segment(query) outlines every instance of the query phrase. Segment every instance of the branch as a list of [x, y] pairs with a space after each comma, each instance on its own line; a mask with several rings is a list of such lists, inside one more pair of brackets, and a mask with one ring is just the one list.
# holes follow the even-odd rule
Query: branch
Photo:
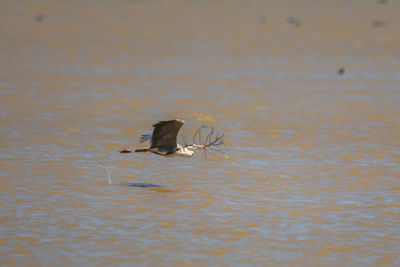
[[[194, 134], [192, 139], [195, 145], [196, 144], [197, 145], [199, 149], [206, 149], [211, 148], [217, 151], [221, 151], [220, 145], [221, 147], [224, 143], [224, 139], [223, 141], [224, 134], [219, 132], [215, 133], [214, 127], [203, 125], [201, 125]], [[205, 136], [205, 139], [202, 137]]]

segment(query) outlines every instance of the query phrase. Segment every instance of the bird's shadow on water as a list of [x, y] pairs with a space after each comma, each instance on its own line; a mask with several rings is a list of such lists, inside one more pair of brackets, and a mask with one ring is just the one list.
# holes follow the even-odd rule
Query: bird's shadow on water
[[166, 192], [174, 192], [177, 190], [169, 188], [167, 186], [149, 183], [145, 183], [135, 182], [133, 183], [118, 183], [119, 186], [129, 187], [138, 188], [142, 188], [157, 192], [165, 193]]
[[111, 178], [111, 173], [114, 171], [110, 168], [112, 167], [104, 167], [101, 165], [97, 165], [100, 167], [102, 167], [106, 169], [107, 173], [108, 184], [112, 184], [120, 186], [130, 187], [143, 188], [147, 188], [152, 189], [156, 191], [165, 192], [169, 192], [174, 190], [172, 190], [167, 188], [167, 186], [149, 183], [138, 182], [128, 183], [127, 182], [123, 183], [113, 183], [112, 179]]
[[118, 185], [131, 187], [148, 188], [166, 188], [166, 186], [160, 185], [149, 183], [121, 183]]

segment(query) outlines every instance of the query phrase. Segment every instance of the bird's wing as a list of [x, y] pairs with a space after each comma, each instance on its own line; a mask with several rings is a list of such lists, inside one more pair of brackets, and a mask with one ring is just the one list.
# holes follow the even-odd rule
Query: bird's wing
[[152, 136], [152, 144], [150, 148], [161, 148], [169, 151], [175, 149], [177, 146], [177, 135], [180, 129], [183, 125], [185, 121], [178, 119], [174, 120], [166, 121], [161, 121], [153, 125], [154, 129]]

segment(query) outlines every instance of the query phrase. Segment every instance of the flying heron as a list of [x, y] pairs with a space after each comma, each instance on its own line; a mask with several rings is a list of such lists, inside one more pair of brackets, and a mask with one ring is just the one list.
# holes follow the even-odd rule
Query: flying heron
[[193, 144], [189, 145], [181, 145], [177, 143], [177, 136], [180, 129], [183, 125], [184, 121], [180, 119], [176, 119], [174, 120], [164, 121], [160, 121], [153, 125], [154, 129], [152, 135], [142, 135], [140, 141], [142, 143], [150, 139], [150, 147], [142, 149], [136, 149], [135, 152], [151, 152], [159, 155], [168, 156], [178, 156], [189, 157], [193, 156], [195, 150], [201, 148], [205, 146]]

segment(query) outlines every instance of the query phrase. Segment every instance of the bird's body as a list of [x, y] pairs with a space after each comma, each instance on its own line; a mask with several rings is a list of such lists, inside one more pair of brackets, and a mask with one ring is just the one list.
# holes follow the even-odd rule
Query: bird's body
[[150, 147], [143, 149], [136, 149], [135, 152], [151, 152], [159, 155], [166, 156], [177, 156], [190, 157], [194, 155], [193, 149], [197, 149], [196, 145], [187, 146], [183, 146], [177, 143], [177, 135], [180, 129], [183, 125], [185, 121], [178, 119], [175, 120], [165, 121], [161, 121], [153, 125], [154, 129], [152, 135], [142, 135], [141, 142], [146, 142], [144, 141], [150, 140]]

